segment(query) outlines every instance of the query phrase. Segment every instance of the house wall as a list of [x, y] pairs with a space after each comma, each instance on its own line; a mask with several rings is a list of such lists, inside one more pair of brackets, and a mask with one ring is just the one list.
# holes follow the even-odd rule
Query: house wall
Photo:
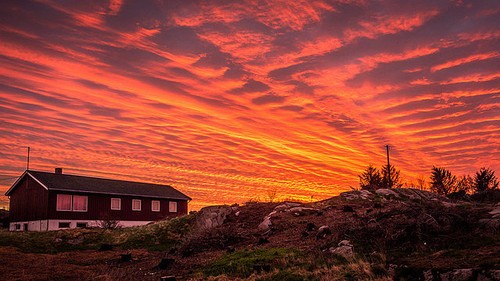
[[31, 221], [45, 219], [47, 218], [47, 212], [49, 192], [29, 176], [25, 176], [18, 184], [17, 188], [12, 193], [10, 196], [10, 207], [9, 212], [10, 221], [14, 222], [19, 221]]
[[[38, 220], [34, 221], [23, 221], [10, 223], [9, 228], [10, 231], [38, 231], [36, 232], [45, 231], [58, 230], [72, 228], [76, 228], [78, 223], [83, 223], [87, 224], [87, 227], [101, 227], [100, 221], [94, 220]], [[152, 222], [150, 221], [121, 221], [118, 223], [118, 227], [128, 227], [145, 225]], [[58, 223], [69, 223], [70, 226], [67, 228], [60, 228]]]
[[[179, 216], [187, 214], [187, 201], [139, 197], [127, 196], [119, 196], [100, 194], [73, 193], [53, 191], [49, 191], [48, 202], [48, 219], [69, 220], [107, 220], [130, 221], [155, 221]], [[87, 212], [60, 211], [56, 211], [57, 194], [83, 195], [88, 197], [88, 203]], [[121, 210], [111, 210], [111, 198], [121, 198]], [[132, 199], [141, 199], [141, 211], [132, 211]], [[160, 201], [160, 212], [153, 212], [151, 209], [151, 200], [156, 200]], [[169, 201], [175, 201], [178, 205], [177, 212], [173, 213], [169, 212]]]

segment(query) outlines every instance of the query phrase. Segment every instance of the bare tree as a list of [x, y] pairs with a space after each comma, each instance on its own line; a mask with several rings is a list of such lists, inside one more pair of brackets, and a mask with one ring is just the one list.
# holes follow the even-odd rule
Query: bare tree
[[425, 177], [425, 176], [420, 174], [420, 175], [417, 176], [416, 181], [416, 187], [422, 190], [427, 189], [428, 183]]

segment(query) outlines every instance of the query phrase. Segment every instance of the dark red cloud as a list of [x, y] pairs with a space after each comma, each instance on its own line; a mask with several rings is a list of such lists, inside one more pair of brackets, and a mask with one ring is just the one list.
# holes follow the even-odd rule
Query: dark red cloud
[[[499, 39], [500, 9], [494, 1], [422, 1], [404, 3], [400, 1], [163, 1], [97, 0], [72, 2], [36, 1], [3, 1], [0, 5], [0, 134], [1, 175], [15, 177], [24, 169], [26, 145], [32, 147], [32, 169], [51, 170], [57, 165], [72, 173], [160, 182], [174, 185], [194, 198], [193, 206], [197, 208], [206, 204], [241, 202], [265, 197], [268, 191], [276, 190], [280, 197], [307, 200], [325, 198], [357, 184], [357, 174], [368, 164], [382, 165], [385, 160], [384, 144], [392, 144], [393, 163], [399, 167], [408, 183], [420, 175], [427, 175], [432, 165], [445, 166], [457, 174], [471, 173], [483, 166], [500, 171], [499, 154]], [[13, 179], [0, 182], [0, 188], [6, 190]]]

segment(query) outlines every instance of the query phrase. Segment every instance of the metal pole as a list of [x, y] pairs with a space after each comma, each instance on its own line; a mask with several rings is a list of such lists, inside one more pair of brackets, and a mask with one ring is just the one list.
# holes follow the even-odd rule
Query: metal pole
[[387, 157], [387, 170], [388, 180], [387, 178], [388, 183], [388, 187], [391, 188], [392, 188], [392, 185], [390, 172], [391, 172], [390, 170], [391, 166], [390, 168], [389, 151], [389, 145], [386, 145]]
[[30, 147], [27, 147], [28, 153], [27, 161], [26, 170], [29, 170], [29, 166], [30, 156]]

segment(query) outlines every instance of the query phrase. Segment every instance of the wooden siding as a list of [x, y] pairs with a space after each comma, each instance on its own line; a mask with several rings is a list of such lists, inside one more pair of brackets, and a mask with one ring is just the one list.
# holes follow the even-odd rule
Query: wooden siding
[[19, 181], [16, 188], [12, 193], [10, 197], [10, 214], [9, 214], [11, 222], [47, 219], [48, 201], [49, 192], [29, 176], [26, 176]]
[[[186, 201], [129, 196], [125, 196], [98, 194], [74, 193], [49, 191], [48, 207], [48, 219], [88, 220], [118, 220], [141, 221], [155, 221], [187, 214], [188, 202]], [[87, 212], [56, 211], [57, 194], [62, 194], [81, 195], [88, 196], [88, 203]], [[111, 198], [121, 198], [121, 210], [111, 210]], [[141, 199], [141, 211], [132, 211], [132, 199]], [[160, 212], [153, 212], [151, 209], [151, 200], [156, 200], [160, 201]], [[177, 213], [169, 213], [169, 202], [176, 201], [178, 205]]]

